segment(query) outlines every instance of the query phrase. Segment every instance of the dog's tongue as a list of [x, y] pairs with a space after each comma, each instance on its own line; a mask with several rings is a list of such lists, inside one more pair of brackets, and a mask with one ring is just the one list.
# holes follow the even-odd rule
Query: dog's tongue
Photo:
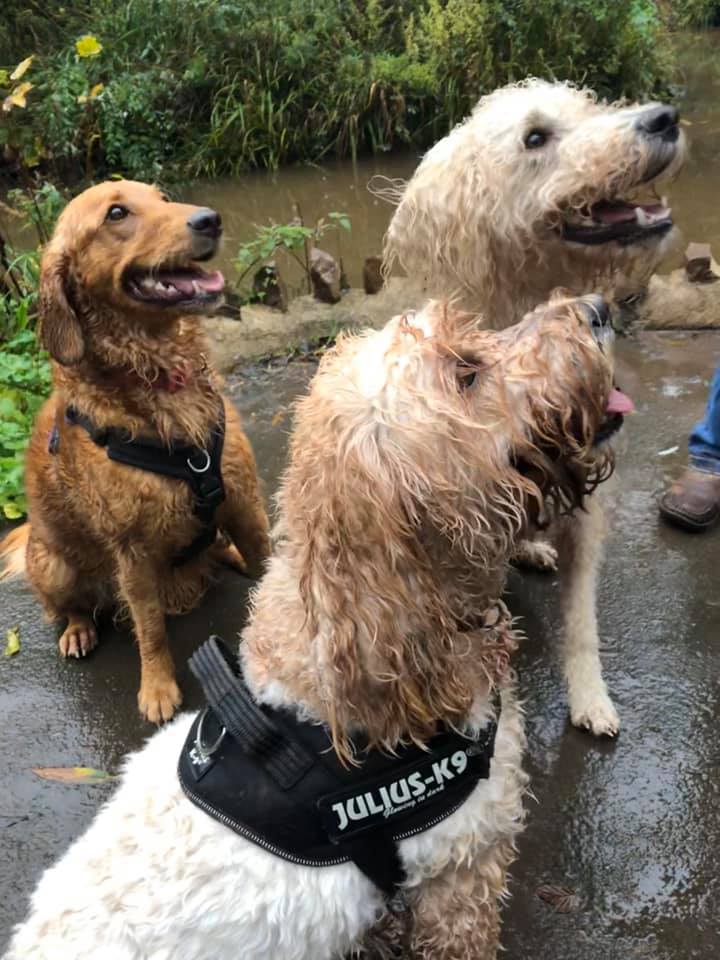
[[592, 205], [591, 212], [593, 219], [602, 223], [611, 224], [632, 221], [637, 219], [637, 208], [641, 209], [648, 217], [657, 216], [664, 212], [665, 208], [662, 203], [648, 204], [632, 204], [619, 201], [615, 202], [602, 201]]
[[626, 414], [631, 412], [635, 409], [633, 401], [626, 394], [616, 387], [612, 387], [606, 408], [606, 413], [613, 414]]
[[203, 271], [191, 272], [193, 273], [183, 272], [162, 272], [158, 278], [167, 284], [171, 284], [184, 294], [190, 297], [200, 292], [211, 294], [222, 292], [224, 285], [224, 276], [219, 270], [211, 273]]

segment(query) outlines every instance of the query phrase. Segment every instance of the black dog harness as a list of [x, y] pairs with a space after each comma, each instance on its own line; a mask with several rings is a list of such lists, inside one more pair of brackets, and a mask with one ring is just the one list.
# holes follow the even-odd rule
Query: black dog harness
[[233, 657], [217, 637], [212, 637], [191, 657], [190, 668], [201, 683], [209, 705], [194, 720], [180, 755], [178, 773], [183, 790], [193, 803], [235, 832], [277, 856], [300, 865], [323, 867], [352, 861], [390, 898], [405, 879], [396, 843], [431, 828], [459, 808], [481, 780], [489, 777], [498, 720], [494, 719], [476, 740], [449, 729], [437, 733], [424, 748], [404, 746], [391, 756], [376, 750], [360, 750], [357, 765], [344, 767], [333, 750], [327, 727], [299, 720], [291, 712], [255, 703]]
[[[173, 559], [173, 566], [179, 566], [189, 561], [215, 542], [217, 529], [213, 522], [215, 511], [225, 499], [221, 468], [225, 429], [224, 407], [221, 403], [217, 424], [212, 430], [206, 447], [176, 443], [166, 444], [158, 438], [144, 436], [133, 438], [125, 429], [112, 427], [97, 427], [92, 420], [72, 406], [65, 409], [65, 420], [68, 424], [80, 426], [97, 446], [105, 448], [110, 460], [139, 469], [181, 480], [189, 486], [193, 497], [193, 514], [207, 527]], [[59, 433], [56, 426], [51, 433], [48, 450], [55, 455], [59, 448]]]

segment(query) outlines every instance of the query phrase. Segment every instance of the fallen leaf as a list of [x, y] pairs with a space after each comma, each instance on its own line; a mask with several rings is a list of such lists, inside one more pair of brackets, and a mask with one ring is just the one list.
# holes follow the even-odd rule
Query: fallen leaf
[[8, 502], [3, 505], [3, 513], [6, 518], [11, 520], [20, 519], [23, 515], [22, 511], [18, 508], [16, 504], [12, 502]]
[[684, 126], [689, 127], [693, 125], [692, 122], [684, 118], [680, 119], [680, 124]]
[[8, 629], [6, 635], [6, 645], [4, 653], [5, 657], [11, 657], [19, 653], [21, 647], [18, 627], [13, 627], [15, 628]]
[[275, 427], [281, 424], [284, 420], [286, 415], [284, 410], [278, 410], [273, 417], [271, 422], [271, 426]]
[[539, 898], [553, 907], [556, 913], [566, 913], [577, 912], [582, 909], [583, 902], [581, 897], [567, 888], [548, 884], [540, 886], [536, 892]]
[[25, 108], [27, 104], [26, 95], [33, 87], [32, 83], [26, 81], [14, 89], [3, 101], [3, 108], [4, 112], [9, 112], [14, 107]]
[[78, 767], [42, 767], [32, 768], [36, 775], [43, 779], [68, 783], [96, 783], [114, 779], [114, 775], [94, 768], [76, 766]]
[[97, 56], [102, 51], [103, 47], [101, 43], [93, 35], [85, 35], [78, 40], [75, 45], [78, 56], [85, 58]]
[[14, 81], [18, 80], [23, 76], [30, 66], [33, 60], [33, 54], [19, 63], [10, 75], [10, 80]]

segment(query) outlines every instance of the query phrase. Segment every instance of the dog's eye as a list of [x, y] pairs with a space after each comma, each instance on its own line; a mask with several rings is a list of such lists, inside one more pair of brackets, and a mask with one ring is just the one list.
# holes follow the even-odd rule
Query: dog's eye
[[548, 132], [538, 128], [534, 128], [527, 133], [524, 139], [524, 144], [527, 149], [538, 149], [545, 145], [549, 138]]
[[116, 222], [124, 219], [129, 215], [130, 211], [125, 207], [118, 204], [114, 204], [109, 209], [106, 215], [106, 220]]
[[461, 361], [456, 364], [456, 375], [458, 390], [464, 391], [471, 387], [476, 381], [478, 370], [476, 365], [472, 365], [465, 362]]

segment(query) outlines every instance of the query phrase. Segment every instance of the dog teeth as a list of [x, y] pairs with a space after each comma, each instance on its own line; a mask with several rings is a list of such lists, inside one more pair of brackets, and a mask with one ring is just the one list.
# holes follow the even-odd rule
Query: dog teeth
[[198, 281], [192, 280], [192, 285], [193, 291], [195, 296], [200, 296], [202, 293], [202, 291], [197, 282]]
[[647, 226], [651, 223], [651, 219], [643, 208], [639, 206], [635, 208], [635, 216], [638, 223], [642, 226]]

